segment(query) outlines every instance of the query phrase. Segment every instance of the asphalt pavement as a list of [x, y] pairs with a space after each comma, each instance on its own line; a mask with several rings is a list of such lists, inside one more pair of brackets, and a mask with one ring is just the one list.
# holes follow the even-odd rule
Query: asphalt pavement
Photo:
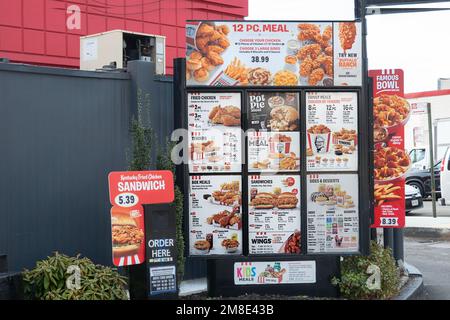
[[[414, 210], [407, 214], [407, 216], [427, 216], [431, 217], [433, 216], [432, 209], [432, 203], [431, 199], [428, 199], [424, 201], [424, 206], [423, 208]], [[436, 207], [437, 217], [450, 217], [450, 205], [445, 206], [441, 206], [437, 203], [436, 202]]]
[[450, 242], [444, 241], [438, 241], [431, 239], [405, 238], [404, 244], [405, 256], [405, 261], [414, 266], [422, 272], [424, 283], [424, 291], [415, 299], [420, 300], [450, 300]]

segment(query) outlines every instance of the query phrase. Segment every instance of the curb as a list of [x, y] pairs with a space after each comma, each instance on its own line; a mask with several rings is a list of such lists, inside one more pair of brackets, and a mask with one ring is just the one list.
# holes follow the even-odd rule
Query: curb
[[398, 295], [391, 300], [412, 300], [418, 297], [422, 292], [424, 288], [423, 280], [423, 276], [421, 272], [417, 268], [412, 265], [405, 263], [405, 266], [409, 274], [409, 278], [407, 284], [403, 287]]
[[207, 291], [207, 279], [205, 278], [197, 278], [199, 279], [186, 280], [181, 282], [180, 287], [179, 293], [179, 297], [184, 298], [188, 296], [202, 293]]
[[435, 238], [443, 240], [450, 240], [450, 229], [446, 228], [432, 228], [412, 227], [408, 227], [404, 229], [404, 236], [408, 237], [425, 238]]

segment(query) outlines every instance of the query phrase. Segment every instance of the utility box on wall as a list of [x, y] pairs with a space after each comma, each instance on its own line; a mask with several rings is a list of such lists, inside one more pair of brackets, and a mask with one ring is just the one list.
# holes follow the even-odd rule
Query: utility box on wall
[[116, 68], [126, 68], [128, 61], [138, 60], [154, 62], [156, 66], [156, 74], [165, 74], [165, 37], [163, 36], [118, 30], [115, 30], [107, 32], [80, 37], [80, 70], [91, 70], [101, 69], [103, 66], [115, 63]]

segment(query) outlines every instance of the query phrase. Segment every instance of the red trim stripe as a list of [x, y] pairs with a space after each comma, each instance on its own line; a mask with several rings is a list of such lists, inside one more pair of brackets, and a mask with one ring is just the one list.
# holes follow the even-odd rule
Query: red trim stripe
[[450, 89], [446, 89], [444, 90], [440, 90], [428, 91], [420, 92], [408, 93], [403, 96], [407, 99], [411, 99], [425, 97], [439, 96], [446, 95], [450, 95]]

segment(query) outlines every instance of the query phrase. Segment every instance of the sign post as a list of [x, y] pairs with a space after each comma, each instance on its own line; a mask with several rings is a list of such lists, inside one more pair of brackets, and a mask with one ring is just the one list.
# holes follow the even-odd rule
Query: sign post
[[108, 177], [110, 201], [113, 206], [111, 210], [113, 261], [117, 267], [132, 266], [129, 270], [130, 286], [130, 294], [132, 299], [144, 299], [173, 298], [177, 296], [176, 262], [177, 258], [176, 241], [175, 210], [171, 204], [174, 199], [174, 183], [172, 171], [137, 171], [111, 172]]

